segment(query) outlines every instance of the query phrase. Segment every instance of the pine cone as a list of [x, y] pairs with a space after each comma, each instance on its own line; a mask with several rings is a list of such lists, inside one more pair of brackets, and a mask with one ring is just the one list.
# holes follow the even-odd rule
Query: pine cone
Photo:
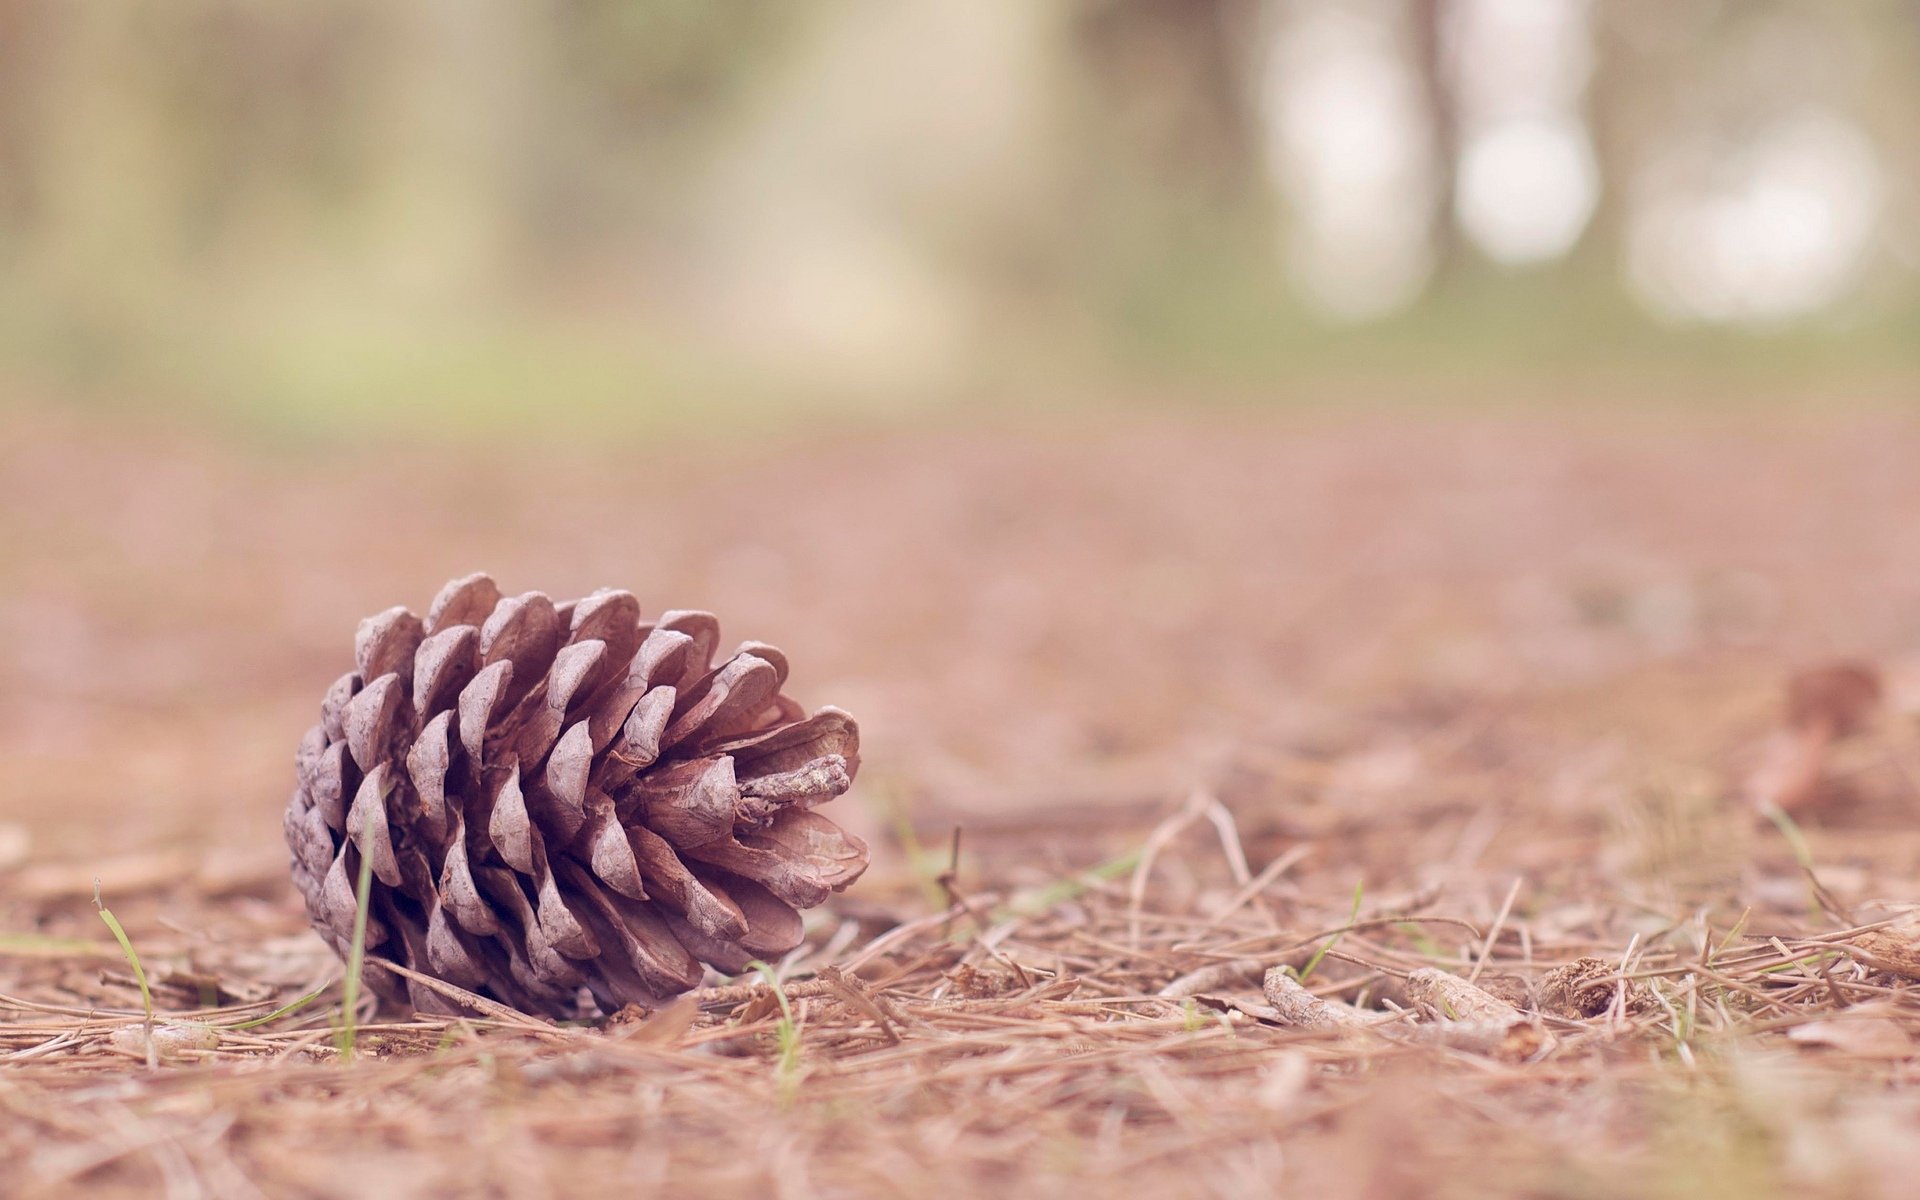
[[[776, 648], [751, 642], [715, 669], [718, 623], [710, 614], [678, 610], [646, 624], [631, 593], [609, 590], [559, 605], [538, 591], [503, 599], [491, 578], [479, 573], [446, 585], [423, 619], [400, 607], [362, 621], [355, 642], [357, 669], [334, 682], [297, 754], [298, 785], [284, 819], [293, 874], [315, 928], [345, 958], [351, 941], [361, 854], [372, 861], [366, 952], [533, 1013], [578, 1016], [583, 987], [607, 1013], [633, 1002], [652, 1006], [699, 983], [705, 963], [732, 974], [791, 950], [803, 940], [800, 912], [851, 884], [867, 866], [866, 845], [813, 809], [847, 790], [858, 766], [858, 729], [847, 713], [828, 707], [810, 716], [782, 692], [788, 662]], [[440, 994], [374, 966], [364, 982], [387, 999], [433, 1013], [457, 1011]]]

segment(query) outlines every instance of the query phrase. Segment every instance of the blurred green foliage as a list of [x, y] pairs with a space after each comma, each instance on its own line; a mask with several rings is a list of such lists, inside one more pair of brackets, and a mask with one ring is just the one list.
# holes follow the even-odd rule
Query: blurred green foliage
[[1230, 393], [1306, 395], [1352, 380], [1413, 388], [1515, 378], [1547, 384], [1576, 371], [1694, 370], [1762, 381], [1895, 377], [1917, 366], [1911, 303], [1886, 303], [1774, 335], [1669, 331], [1627, 299], [1608, 256], [1585, 252], [1549, 268], [1514, 274], [1468, 258], [1403, 314], [1365, 327], [1332, 325], [1301, 304], [1276, 264], [1277, 228], [1251, 96], [1255, 32], [1281, 7], [1252, 0], [1062, 0], [1062, 4], [735, 0], [406, 1], [172, 0], [162, 5], [0, 0], [0, 397], [210, 409], [295, 435], [366, 428], [484, 430], [884, 413], [957, 399]]

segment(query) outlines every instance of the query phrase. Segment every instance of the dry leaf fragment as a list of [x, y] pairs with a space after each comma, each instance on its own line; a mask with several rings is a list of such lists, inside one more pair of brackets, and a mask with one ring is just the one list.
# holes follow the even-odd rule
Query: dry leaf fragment
[[1294, 1050], [1283, 1050], [1274, 1054], [1263, 1069], [1255, 1096], [1256, 1102], [1269, 1111], [1280, 1112], [1290, 1109], [1308, 1089], [1312, 1079], [1313, 1063], [1306, 1055]]
[[954, 992], [959, 996], [972, 999], [993, 998], [1014, 994], [1031, 986], [1031, 982], [1025, 979], [1011, 966], [993, 958], [977, 963], [962, 963], [950, 973]]
[[1876, 929], [1856, 935], [1842, 945], [1855, 957], [1873, 968], [1920, 982], [1920, 943], [1908, 936], [1891, 929]]
[[[614, 1022], [609, 1021], [609, 1032], [617, 1038], [635, 1044], [664, 1046], [676, 1042], [693, 1024], [699, 1015], [699, 1008], [690, 997], [682, 996], [660, 1009], [639, 1019], [621, 1022], [617, 1032], [614, 1031]], [[634, 1005], [620, 1011], [628, 1014]]]
[[1409, 973], [1405, 983], [1406, 993], [1430, 1019], [1469, 1022], [1506, 1022], [1525, 1021], [1525, 1016], [1510, 1003], [1465, 980], [1433, 968], [1423, 968]]
[[1867, 728], [1882, 700], [1885, 691], [1879, 672], [1869, 663], [1838, 661], [1799, 671], [1788, 681], [1786, 701], [1787, 731], [1775, 741], [1748, 786], [1756, 804], [1771, 804], [1789, 812], [1816, 806], [1823, 798], [1823, 778], [1832, 745]]
[[1549, 970], [1540, 980], [1537, 990], [1537, 1009], [1543, 1013], [1571, 1019], [1582, 1019], [1603, 1016], [1612, 1010], [1624, 986], [1625, 994], [1620, 1000], [1623, 1013], [1638, 1014], [1656, 1009], [1657, 1003], [1643, 982], [1635, 980], [1622, 981], [1616, 963], [1594, 956], [1585, 956]]
[[31, 848], [31, 838], [26, 828], [20, 825], [8, 822], [0, 824], [0, 870], [11, 870], [27, 862]]
[[1445, 1045], [1513, 1062], [1532, 1060], [1552, 1049], [1556, 1039], [1531, 1018], [1506, 1001], [1465, 980], [1433, 968], [1423, 968], [1410, 973], [1404, 984], [1407, 994], [1430, 1024], [1421, 1027], [1421, 1036]]
[[1871, 664], [1854, 661], [1837, 661], [1801, 671], [1788, 682], [1788, 723], [1795, 730], [1827, 730], [1833, 738], [1849, 737], [1861, 732], [1870, 721], [1883, 696], [1884, 687], [1878, 670]]
[[1482, 990], [1522, 1011], [1530, 1011], [1537, 1007], [1534, 988], [1525, 977], [1514, 974], [1488, 972], [1478, 977], [1477, 984]]
[[1902, 1060], [1912, 1057], [1915, 1051], [1913, 1040], [1899, 1022], [1891, 1018], [1846, 1016], [1816, 1021], [1795, 1027], [1788, 1032], [1789, 1039], [1802, 1046], [1831, 1049], [1854, 1057], [1889, 1060]]

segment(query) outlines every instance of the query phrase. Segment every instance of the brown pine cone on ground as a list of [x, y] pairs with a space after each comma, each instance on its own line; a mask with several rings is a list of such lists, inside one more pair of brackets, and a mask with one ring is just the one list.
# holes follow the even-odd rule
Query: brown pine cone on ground
[[[372, 861], [366, 952], [531, 1013], [579, 1016], [582, 988], [607, 1013], [633, 1002], [650, 1006], [699, 984], [705, 963], [731, 974], [786, 953], [802, 941], [801, 912], [851, 884], [867, 866], [867, 846], [813, 809], [847, 790], [858, 767], [858, 729], [847, 713], [828, 707], [810, 716], [782, 693], [788, 662], [776, 648], [749, 642], [715, 668], [718, 624], [710, 614], [678, 610], [647, 623], [630, 592], [608, 590], [558, 605], [539, 591], [503, 599], [492, 579], [480, 573], [446, 585], [423, 618], [397, 607], [361, 622], [354, 670], [334, 682], [297, 754], [298, 785], [284, 819], [294, 878], [315, 928], [345, 958], [352, 938], [361, 855]], [[438, 993], [371, 965], [364, 981], [385, 998], [429, 1012], [458, 1011]]]

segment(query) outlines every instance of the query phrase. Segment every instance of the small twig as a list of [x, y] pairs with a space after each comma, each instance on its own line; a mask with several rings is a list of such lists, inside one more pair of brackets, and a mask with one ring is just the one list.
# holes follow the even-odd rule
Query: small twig
[[[770, 986], [764, 983], [749, 983], [695, 989], [683, 994], [701, 1008], [732, 1007], [770, 993]], [[778, 989], [790, 1001], [838, 994], [838, 988], [834, 982], [824, 977], [797, 982], [781, 984]]]
[[1355, 1027], [1368, 1023], [1368, 1017], [1349, 1005], [1325, 999], [1310, 992], [1284, 967], [1275, 967], [1266, 972], [1262, 986], [1263, 995], [1282, 1024], [1303, 1028]]
[[1314, 843], [1304, 842], [1294, 846], [1273, 860], [1256, 876], [1236, 891], [1232, 897], [1214, 913], [1203, 930], [1215, 927], [1249, 901], [1260, 894], [1283, 874], [1308, 856], [1314, 848]]
[[821, 969], [820, 980], [828, 984], [832, 994], [875, 1021], [889, 1044], [898, 1044], [901, 1039], [895, 1028], [892, 1020], [856, 979], [847, 976], [836, 967], [829, 966]]
[[553, 1034], [564, 1031], [539, 1019], [450, 983], [413, 970], [376, 956], [365, 959], [365, 965], [379, 968], [411, 981], [446, 998], [467, 1006], [503, 1022], [522, 1028]]
[[1208, 965], [1182, 975], [1165, 985], [1158, 993], [1159, 997], [1173, 999], [1188, 997], [1196, 994], [1249, 983], [1260, 976], [1269, 966], [1268, 960], [1257, 958], [1238, 958]]
[[1523, 884], [1523, 878], [1516, 876], [1497, 915], [1489, 929], [1479, 954], [1467, 978], [1468, 983], [1475, 983], [1486, 965]]
[[[899, 925], [877, 937], [850, 960], [840, 965], [844, 971], [854, 972], [871, 960], [920, 933], [951, 921], [956, 914], [951, 908], [945, 912], [931, 914]], [[1000, 896], [990, 893], [975, 900], [988, 905], [999, 901]]]
[[1191, 794], [1179, 810], [1155, 826], [1144, 842], [1131, 877], [1128, 890], [1128, 919], [1129, 941], [1136, 948], [1140, 942], [1146, 884], [1160, 852], [1191, 824], [1205, 814], [1210, 798], [1203, 792], [1197, 791]]

